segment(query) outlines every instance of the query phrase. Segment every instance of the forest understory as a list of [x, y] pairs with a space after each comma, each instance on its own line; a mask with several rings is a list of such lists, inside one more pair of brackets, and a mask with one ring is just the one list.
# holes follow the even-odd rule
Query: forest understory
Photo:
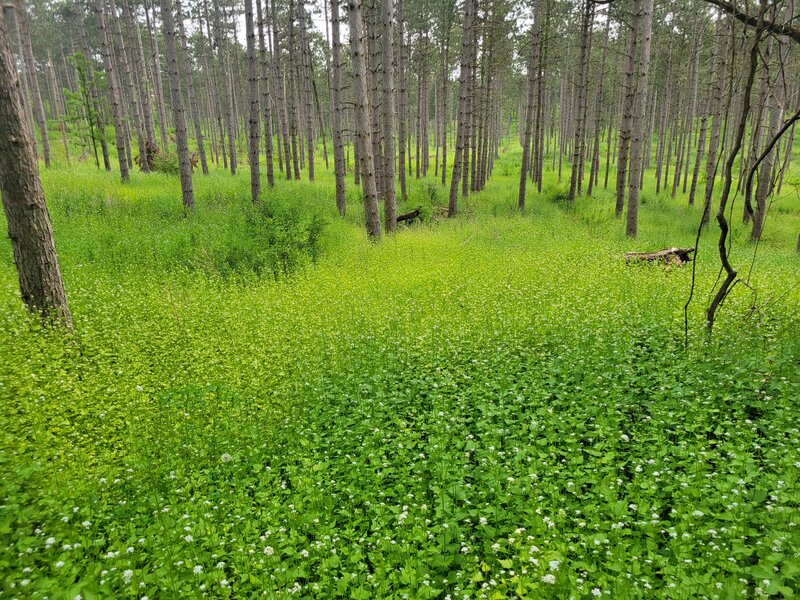
[[701, 209], [644, 188], [639, 239], [624, 236], [608, 190], [569, 205], [554, 172], [522, 214], [514, 202], [520, 152], [504, 148], [486, 191], [469, 196], [457, 220], [441, 218], [447, 192], [434, 179], [412, 180], [402, 211], [422, 206], [422, 218], [376, 244], [367, 239], [357, 207], [342, 221], [335, 210], [331, 172], [320, 169], [316, 184], [278, 181], [257, 209], [250, 204], [247, 168], [234, 177], [219, 169], [196, 181], [197, 211], [184, 216], [175, 176], [134, 173], [128, 185], [92, 166], [53, 167], [42, 175], [74, 322], [73, 333], [43, 328], [20, 304], [11, 253], [4, 247], [0, 266], [0, 419], [2, 596], [11, 598], [344, 597], [360, 598], [605, 597], [616, 598], [791, 597], [800, 582], [798, 515], [800, 265], [792, 243], [800, 221], [800, 202], [793, 190], [775, 200], [758, 254], [740, 224], [733, 226], [733, 261], [753, 266], [749, 289], [739, 285], [725, 303], [712, 336], [704, 324], [705, 303], [719, 269], [711, 230], [702, 236], [686, 348], [683, 317], [693, 267], [626, 263], [624, 252], [693, 245]]
[[800, 592], [800, 170], [797, 142], [800, 54], [796, 0], [738, 4], [720, 0], [120, 0], [6, 0], [0, 9], [0, 227], [9, 234], [0, 241], [0, 600], [331, 598], [403, 600], [793, 598]]

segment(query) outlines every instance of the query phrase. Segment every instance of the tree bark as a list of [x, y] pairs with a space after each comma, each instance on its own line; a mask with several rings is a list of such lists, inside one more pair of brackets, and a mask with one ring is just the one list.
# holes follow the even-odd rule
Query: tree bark
[[39, 175], [34, 140], [32, 136], [17, 73], [4, 11], [0, 7], [0, 190], [20, 286], [22, 300], [33, 311], [71, 326], [71, 315], [68, 307], [57, 257], [53, 233]]
[[181, 87], [172, 9], [172, 0], [160, 0], [163, 33], [165, 41], [166, 58], [168, 62], [168, 76], [175, 129], [180, 178], [184, 210], [190, 210], [194, 208], [194, 199], [192, 179], [192, 169], [189, 154], [185, 112]]
[[108, 31], [103, 0], [95, 0], [95, 13], [100, 33], [103, 58], [106, 74], [108, 91], [111, 98], [113, 121], [114, 119], [115, 138], [121, 179], [124, 183], [129, 181], [129, 167], [126, 155], [124, 133], [124, 121], [119, 94], [119, 87], [113, 62], [111, 43]]
[[28, 24], [27, 12], [21, 0], [15, 0], [17, 22], [20, 32], [22, 47], [22, 52], [26, 68], [25, 69], [29, 79], [29, 86], [31, 91], [34, 112], [40, 131], [42, 146], [42, 156], [46, 167], [50, 167], [51, 159], [50, 144], [46, 118], [40, 89], [36, 72], [36, 68]]
[[256, 0], [259, 40], [259, 50], [261, 71], [262, 89], [262, 105], [264, 123], [265, 145], [265, 153], [267, 177], [267, 182], [269, 187], [274, 187], [273, 142], [273, 135], [270, 84], [271, 81], [270, 72], [267, 60], [267, 47], [265, 37], [265, 31], [264, 14], [262, 10], [261, 0]]
[[366, 64], [363, 45], [364, 27], [360, 0], [348, 0], [348, 15], [350, 34], [351, 55], [353, 70], [353, 87], [355, 115], [355, 132], [361, 160], [362, 189], [367, 233], [372, 240], [380, 240], [381, 230], [372, 148], [369, 100], [366, 78]]
[[[626, 59], [626, 66], [623, 90], [623, 97], [622, 116], [620, 124], [617, 161], [616, 190], [616, 198], [615, 213], [617, 217], [621, 217], [624, 208], [625, 192], [628, 176], [629, 153], [632, 131], [636, 89], [635, 72], [637, 44], [637, 31], [634, 26], [629, 33], [628, 53]], [[634, 0], [634, 14], [642, 0]]]
[[345, 172], [344, 148], [342, 123], [341, 80], [341, 52], [340, 29], [339, 0], [330, 0], [331, 12], [332, 58], [331, 94], [333, 147], [336, 196], [336, 204], [340, 215], [344, 217], [346, 213]]
[[383, 121], [383, 141], [384, 159], [383, 172], [385, 180], [384, 187], [384, 225], [387, 233], [395, 233], [397, 220], [397, 211], [395, 181], [395, 128], [394, 113], [395, 115], [393, 64], [393, 0], [381, 0], [382, 33], [383, 43], [382, 59], [383, 63], [382, 115]]
[[473, 38], [473, 28], [475, 5], [475, 0], [466, 0], [464, 21], [461, 45], [461, 62], [459, 80], [459, 101], [455, 151], [453, 159], [453, 168], [449, 196], [448, 217], [454, 217], [457, 213], [459, 184], [462, 173], [462, 165], [464, 161], [465, 145], [468, 126], [467, 121], [469, 117], [468, 110], [469, 95], [468, 84]]
[[175, 0], [175, 4], [178, 28], [182, 50], [183, 59], [180, 64], [185, 76], [188, 96], [189, 110], [192, 121], [195, 134], [202, 171], [204, 175], [208, 175], [208, 164], [205, 149], [205, 145], [200, 114], [196, 97], [192, 70], [190, 66], [188, 47], [182, 11], [181, 0]]
[[641, 38], [637, 82], [635, 110], [633, 124], [633, 133], [631, 141], [631, 159], [628, 192], [627, 219], [626, 234], [631, 237], [636, 237], [638, 229], [639, 186], [642, 163], [642, 153], [644, 145], [644, 138], [645, 114], [648, 86], [648, 75], [652, 32], [653, 0], [635, 0], [640, 6], [637, 20]]
[[255, 31], [253, 9], [253, 0], [245, 0], [246, 56], [247, 60], [249, 113], [248, 124], [248, 154], [250, 170], [251, 194], [251, 200], [254, 205], [259, 202], [260, 186], [260, 114], [257, 63], [255, 41]]

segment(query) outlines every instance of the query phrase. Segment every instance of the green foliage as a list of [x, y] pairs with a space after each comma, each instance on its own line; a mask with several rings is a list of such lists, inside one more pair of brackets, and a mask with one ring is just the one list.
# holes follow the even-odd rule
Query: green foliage
[[[800, 586], [800, 425], [798, 421], [800, 272], [793, 248], [800, 207], [792, 196], [783, 199], [757, 257], [751, 284], [759, 290], [757, 311], [750, 290], [736, 287], [711, 338], [702, 328], [702, 305], [717, 274], [712, 236], [701, 243], [688, 350], [683, 347], [682, 318], [691, 270], [625, 265], [623, 251], [691, 244], [700, 209], [659, 197], [641, 208], [642, 238], [626, 240], [608, 190], [567, 209], [532, 194], [526, 215], [516, 214], [514, 177], [495, 179], [485, 194], [474, 194], [460, 206], [467, 217], [404, 230], [376, 245], [367, 241], [355, 192], [351, 191], [347, 223], [337, 218], [329, 174], [316, 184], [280, 181], [252, 207], [247, 174], [195, 177], [198, 210], [184, 217], [176, 177], [134, 173], [128, 186], [85, 165], [72, 171], [47, 170], [43, 176], [75, 324], [74, 334], [42, 329], [20, 304], [9, 244], [0, 252], [0, 593], [15, 598], [407, 598], [676, 598], [791, 597]], [[447, 195], [435, 183], [410, 181], [408, 206], [437, 205]], [[742, 239], [733, 244], [737, 263], [751, 257], [752, 248]]]
[[302, 214], [299, 206], [293, 206], [272, 201], [268, 201], [255, 206], [250, 206], [243, 210], [240, 218], [231, 219], [226, 244], [214, 251], [214, 265], [222, 275], [247, 272], [257, 275], [271, 274], [275, 278], [289, 276], [310, 261], [314, 262], [319, 258], [325, 221], [319, 214]]
[[177, 176], [179, 173], [179, 167], [177, 154], [174, 152], [164, 150], [160, 150], [153, 154], [151, 161], [152, 162], [151, 167], [154, 172], [169, 175]]

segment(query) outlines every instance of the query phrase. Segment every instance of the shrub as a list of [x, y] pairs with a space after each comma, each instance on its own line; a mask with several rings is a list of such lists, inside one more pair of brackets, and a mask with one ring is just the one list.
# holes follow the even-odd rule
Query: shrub
[[325, 221], [319, 214], [305, 214], [296, 206], [283, 205], [275, 201], [245, 208], [242, 216], [231, 220], [227, 239], [215, 252], [214, 268], [223, 276], [251, 273], [257, 275], [270, 274], [277, 279], [291, 275], [308, 262], [315, 262], [321, 254], [321, 244]]

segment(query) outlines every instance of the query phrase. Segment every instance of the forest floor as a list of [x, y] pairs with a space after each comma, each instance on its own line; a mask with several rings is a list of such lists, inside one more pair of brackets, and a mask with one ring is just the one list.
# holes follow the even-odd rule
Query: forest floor
[[758, 294], [739, 284], [721, 312], [712, 336], [703, 328], [704, 312], [718, 269], [715, 225], [705, 233], [698, 252], [697, 287], [689, 313], [688, 347], [684, 347], [684, 312], [693, 266], [626, 265], [624, 252], [693, 245], [701, 209], [645, 188], [638, 240], [629, 240], [613, 214], [612, 187], [569, 208], [563, 202], [569, 174], [560, 185], [550, 173], [543, 194], [530, 193], [524, 215], [515, 210], [519, 152], [503, 154], [486, 191], [462, 201], [459, 219], [437, 218], [447, 194], [433, 181], [412, 181], [404, 211], [422, 206], [425, 219], [374, 245], [367, 241], [357, 194], [348, 178], [348, 218], [336, 216], [331, 174], [318, 165], [319, 183], [279, 181], [260, 209], [249, 207], [249, 173], [196, 175], [197, 210], [183, 217], [177, 177], [134, 174], [128, 186], [90, 166], [58, 167], [42, 174], [76, 331], [43, 331], [20, 303], [9, 243], [0, 247], [0, 595], [4, 598], [404, 598], [675, 598], [792, 597], [800, 587], [800, 259], [794, 252], [800, 225], [799, 170], [795, 167], [773, 205], [757, 255], [735, 207], [733, 261]]

